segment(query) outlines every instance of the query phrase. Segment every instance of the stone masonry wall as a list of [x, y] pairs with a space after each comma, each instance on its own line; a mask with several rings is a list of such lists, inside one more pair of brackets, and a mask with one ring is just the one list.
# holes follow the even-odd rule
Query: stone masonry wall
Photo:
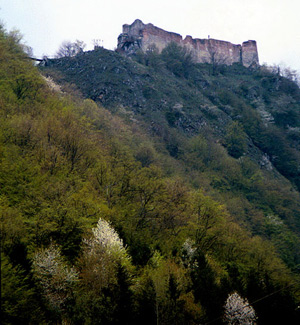
[[244, 42], [240, 45], [236, 45], [226, 41], [211, 39], [194, 39], [190, 36], [186, 36], [184, 40], [181, 35], [172, 32], [168, 32], [151, 24], [145, 24], [140, 20], [136, 20], [130, 25], [127, 24], [123, 25], [123, 32], [118, 38], [118, 51], [128, 54], [128, 55], [133, 54], [138, 50], [146, 52], [149, 47], [155, 45], [160, 53], [170, 42], [175, 42], [182, 46], [187, 47], [191, 52], [195, 61], [199, 63], [210, 63], [230, 65], [234, 63], [240, 63], [247, 67], [254, 66], [259, 64], [256, 42], [252, 40]]

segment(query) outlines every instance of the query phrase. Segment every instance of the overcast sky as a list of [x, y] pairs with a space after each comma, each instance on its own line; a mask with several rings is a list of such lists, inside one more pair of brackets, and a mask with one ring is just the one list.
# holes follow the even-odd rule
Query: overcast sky
[[300, 71], [300, 0], [149, 0], [145, 1], [139, 0], [0, 0], [0, 17], [7, 30], [19, 29], [23, 35], [27, 45], [33, 48], [35, 56], [40, 57], [44, 55], [53, 56], [63, 40], [73, 41], [77, 39], [82, 40], [87, 44], [87, 48], [92, 48], [92, 39], [101, 39], [105, 48], [114, 49], [117, 44], [117, 37], [122, 31], [122, 25], [126, 23], [131, 24], [137, 17], [145, 23], [151, 23], [168, 31], [179, 33], [184, 37], [190, 35], [195, 38], [212, 38], [229, 41], [236, 44], [252, 39], [257, 41], [260, 63], [275, 64], [283, 64]]

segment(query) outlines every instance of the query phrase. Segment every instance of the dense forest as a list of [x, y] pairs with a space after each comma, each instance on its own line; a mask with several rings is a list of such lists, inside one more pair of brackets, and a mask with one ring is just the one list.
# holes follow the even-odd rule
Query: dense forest
[[294, 82], [268, 67], [245, 68], [239, 65], [227, 66], [194, 63], [186, 50], [171, 43], [160, 55], [155, 48], [128, 58], [99, 47], [92, 51], [46, 61], [44, 65], [35, 67], [24, 51], [18, 34], [0, 29], [0, 196], [1, 240], [1, 323], [6, 324], [245, 324], [297, 324], [300, 320], [300, 283], [299, 278], [300, 252], [300, 90]]

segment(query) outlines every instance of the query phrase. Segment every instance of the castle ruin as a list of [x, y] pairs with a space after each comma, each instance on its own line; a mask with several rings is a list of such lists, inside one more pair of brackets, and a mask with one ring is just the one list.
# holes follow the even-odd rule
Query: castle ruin
[[183, 39], [181, 35], [176, 33], [166, 31], [151, 24], [145, 24], [140, 20], [136, 19], [131, 25], [127, 24], [123, 25], [123, 32], [118, 38], [118, 44], [117, 48], [119, 52], [130, 55], [135, 53], [139, 50], [145, 52], [150, 48], [154, 46], [156, 47], [159, 53], [171, 42], [174, 42], [182, 46], [185, 46], [190, 51], [195, 62], [200, 63], [210, 63], [231, 65], [234, 63], [240, 63], [246, 67], [258, 66], [259, 62], [256, 41], [250, 40], [242, 43], [242, 45], [236, 45], [229, 42], [209, 38], [207, 39], [194, 39], [190, 36], [187, 36]]

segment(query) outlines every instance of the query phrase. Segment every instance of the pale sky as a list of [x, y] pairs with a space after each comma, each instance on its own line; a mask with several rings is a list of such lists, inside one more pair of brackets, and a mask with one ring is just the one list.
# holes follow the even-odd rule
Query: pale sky
[[184, 37], [190, 35], [195, 38], [212, 38], [229, 41], [235, 44], [240, 44], [244, 41], [251, 40], [257, 40], [260, 63], [275, 64], [284, 64], [294, 69], [300, 70], [300, 0], [157, 0], [6, 0], [0, 0], [0, 18], [7, 30], [18, 29], [24, 35], [24, 39], [27, 45], [32, 47], [36, 58], [44, 55], [53, 56], [61, 43], [65, 40], [75, 41], [76, 39], [83, 40], [87, 45], [87, 49], [92, 49], [92, 39], [101, 39], [105, 48], [114, 49], [117, 45], [117, 37], [122, 31], [122, 25], [126, 23], [130, 24], [139, 17], [144, 23], [151, 23], [168, 31], [179, 33]]

